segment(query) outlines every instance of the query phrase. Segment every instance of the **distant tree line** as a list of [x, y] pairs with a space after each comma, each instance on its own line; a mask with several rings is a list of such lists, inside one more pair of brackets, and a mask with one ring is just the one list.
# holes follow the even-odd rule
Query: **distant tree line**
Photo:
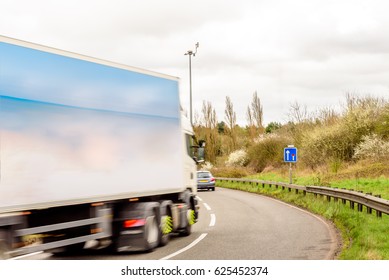
[[299, 148], [299, 166], [313, 170], [326, 166], [329, 170], [336, 172], [346, 163], [361, 161], [387, 162], [389, 158], [389, 100], [382, 98], [377, 98], [372, 96], [358, 97], [351, 94], [346, 94], [346, 101], [341, 112], [336, 112], [331, 108], [323, 108], [309, 114], [307, 107], [295, 102], [290, 105], [288, 116], [289, 121], [283, 124], [276, 122], [270, 122], [265, 128], [263, 124], [263, 106], [257, 92], [254, 92], [246, 113], [247, 125], [243, 127], [236, 123], [237, 118], [233, 102], [229, 96], [225, 96], [225, 107], [223, 120], [219, 122], [215, 110], [210, 102], [203, 101], [201, 115], [195, 113], [194, 128], [198, 138], [206, 141], [205, 149], [207, 162], [216, 167], [232, 166], [255, 172], [260, 172], [267, 168], [276, 168], [284, 165], [283, 160], [283, 148], [290, 144], [294, 145]]

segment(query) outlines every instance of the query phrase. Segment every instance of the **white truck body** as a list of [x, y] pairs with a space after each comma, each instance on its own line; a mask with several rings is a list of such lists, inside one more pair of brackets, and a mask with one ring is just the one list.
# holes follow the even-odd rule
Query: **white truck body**
[[[17, 212], [35, 211], [31, 224], [40, 225], [39, 210], [67, 206], [108, 202], [110, 211], [120, 211], [115, 209], [133, 209], [123, 205], [123, 201], [129, 201], [133, 198], [143, 198], [149, 202], [159, 199], [165, 199], [160, 212], [171, 213], [167, 209], [171, 203], [184, 202], [188, 208], [194, 209], [194, 197], [196, 193], [196, 165], [190, 154], [190, 138], [193, 133], [191, 126], [181, 120], [178, 78], [26, 42], [0, 36], [0, 243], [9, 233], [9, 227], [17, 222], [4, 219], [8, 215], [15, 216]], [[46, 227], [36, 227], [32, 230], [15, 231], [15, 239], [29, 233], [35, 233]], [[63, 228], [67, 225], [61, 225], [49, 230]], [[181, 194], [190, 190], [190, 196]], [[110, 235], [110, 229], [103, 237]], [[168, 195], [179, 194], [176, 198]], [[148, 205], [142, 208], [156, 207]]]
[[186, 155], [181, 135], [180, 104], [177, 78], [144, 71], [87, 57], [29, 44], [1, 37], [0, 46], [0, 173], [0, 212], [18, 211], [56, 205], [96, 201], [184, 191], [184, 163]]

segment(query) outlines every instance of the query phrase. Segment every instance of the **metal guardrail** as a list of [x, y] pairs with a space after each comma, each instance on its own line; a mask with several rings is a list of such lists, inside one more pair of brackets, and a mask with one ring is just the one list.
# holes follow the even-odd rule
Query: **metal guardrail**
[[389, 200], [383, 199], [379, 196], [375, 196], [370, 193], [365, 193], [352, 190], [332, 188], [328, 187], [312, 186], [302, 186], [293, 184], [278, 182], [260, 180], [229, 178], [216, 177], [216, 180], [223, 181], [237, 182], [253, 184], [257, 186], [261, 185], [264, 188], [266, 184], [270, 187], [274, 186], [277, 188], [282, 187], [282, 189], [288, 189], [290, 192], [293, 188], [297, 194], [300, 190], [305, 196], [307, 192], [316, 195], [326, 196], [328, 201], [331, 201], [331, 197], [336, 201], [341, 198], [343, 204], [349, 201], [350, 206], [353, 210], [357, 204], [357, 210], [361, 212], [363, 211], [363, 206], [365, 206], [367, 210], [367, 213], [371, 214], [373, 209], [374, 211], [375, 209], [377, 217], [382, 217], [382, 213], [389, 214]]

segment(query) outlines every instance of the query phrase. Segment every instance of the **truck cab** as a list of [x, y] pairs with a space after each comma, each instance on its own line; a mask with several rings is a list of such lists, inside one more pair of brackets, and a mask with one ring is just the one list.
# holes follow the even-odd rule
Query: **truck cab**
[[184, 158], [183, 157], [184, 171], [184, 183], [187, 189], [188, 189], [195, 195], [197, 194], [196, 171], [197, 171], [196, 162], [196, 157], [194, 157], [194, 132], [191, 124], [188, 118], [182, 113], [181, 122], [182, 129], [184, 148], [186, 150], [182, 153]]

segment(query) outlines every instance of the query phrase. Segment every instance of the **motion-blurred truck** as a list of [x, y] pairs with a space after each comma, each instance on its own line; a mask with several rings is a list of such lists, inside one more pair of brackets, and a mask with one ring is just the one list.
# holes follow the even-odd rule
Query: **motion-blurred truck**
[[105, 247], [109, 246], [118, 252], [139, 250], [147, 251], [168, 243], [172, 233], [190, 234], [192, 226], [198, 218], [196, 163], [192, 156], [193, 138], [193, 129], [187, 118], [183, 117], [179, 95], [179, 79], [170, 76], [9, 38], [0, 36], [0, 258], [9, 258], [39, 251], [47, 251], [55, 253], [71, 252], [88, 246]]

